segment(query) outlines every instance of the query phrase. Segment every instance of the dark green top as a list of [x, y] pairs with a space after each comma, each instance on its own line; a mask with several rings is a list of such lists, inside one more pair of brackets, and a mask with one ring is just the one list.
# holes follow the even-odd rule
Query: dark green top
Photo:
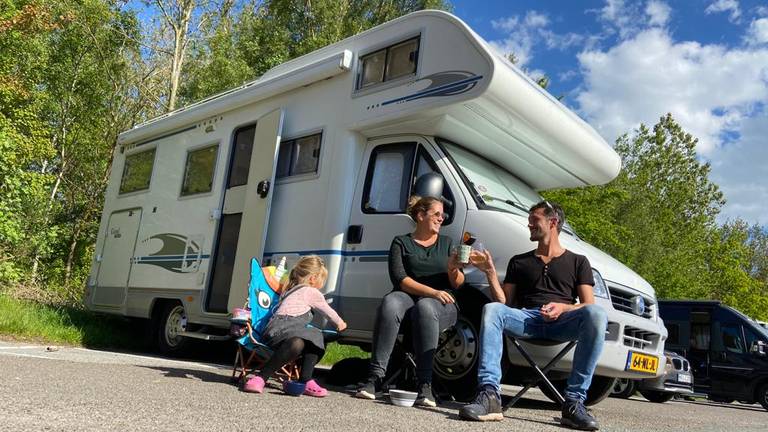
[[388, 261], [389, 267], [389, 274], [395, 290], [400, 290], [400, 282], [406, 277], [410, 277], [420, 283], [439, 290], [451, 290], [452, 287], [449, 280], [447, 268], [453, 242], [450, 237], [439, 235], [437, 241], [429, 247], [422, 246], [415, 242], [410, 233], [394, 237], [390, 248]]

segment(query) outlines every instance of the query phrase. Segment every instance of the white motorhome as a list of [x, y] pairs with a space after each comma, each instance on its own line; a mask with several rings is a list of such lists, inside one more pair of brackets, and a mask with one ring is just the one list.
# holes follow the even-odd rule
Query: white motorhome
[[[106, 195], [86, 301], [91, 310], [154, 320], [160, 349], [171, 353], [190, 337], [209, 338], [228, 325], [228, 311], [246, 301], [249, 258], [272, 259], [287, 256], [289, 265], [302, 255], [317, 254], [325, 259], [330, 273], [324, 292], [349, 325], [342, 343], [370, 344], [376, 306], [392, 288], [387, 272], [387, 252], [393, 236], [413, 230], [413, 222], [403, 211], [417, 177], [436, 171], [444, 178], [443, 194], [451, 202], [442, 232], [458, 242], [466, 231], [480, 239], [495, 255], [497, 268], [503, 271], [510, 256], [532, 249], [527, 228], [527, 208], [541, 199], [536, 190], [607, 183], [620, 172], [620, 158], [593, 129], [499, 55], [461, 20], [445, 12], [421, 11], [400, 18], [273, 68], [255, 81], [136, 126], [120, 135]], [[594, 385], [596, 393], [608, 393], [614, 377], [634, 378], [660, 374], [666, 331], [658, 315], [653, 287], [631, 270], [567, 230], [562, 239], [567, 248], [588, 256], [598, 280], [594, 293], [609, 315], [609, 326]], [[469, 267], [461, 301], [462, 317], [450, 344], [436, 356], [436, 373], [458, 392], [472, 392], [476, 378], [477, 328], [481, 305], [487, 301], [487, 282]], [[549, 357], [554, 348], [531, 348], [537, 358]], [[524, 364], [516, 352], [508, 351], [512, 364]], [[560, 370], [569, 370], [571, 356], [566, 357]]]

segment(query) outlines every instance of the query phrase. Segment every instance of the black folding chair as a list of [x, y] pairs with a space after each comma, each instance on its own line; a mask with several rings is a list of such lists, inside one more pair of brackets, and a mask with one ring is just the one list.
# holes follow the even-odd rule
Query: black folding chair
[[[560, 406], [564, 405], [565, 400], [562, 395], [552, 383], [546, 375], [559, 361], [575, 347], [577, 341], [570, 341], [559, 351], [557, 355], [542, 368], [534, 360], [527, 351], [520, 343], [518, 338], [508, 336], [513, 344], [523, 357], [534, 370], [536, 374], [536, 378], [527, 384], [508, 402], [504, 405], [503, 410], [510, 408], [531, 388], [538, 385], [542, 381], [547, 388], [555, 397]], [[564, 342], [544, 339], [529, 339], [519, 338], [528, 343], [541, 346], [552, 346], [561, 344]]]

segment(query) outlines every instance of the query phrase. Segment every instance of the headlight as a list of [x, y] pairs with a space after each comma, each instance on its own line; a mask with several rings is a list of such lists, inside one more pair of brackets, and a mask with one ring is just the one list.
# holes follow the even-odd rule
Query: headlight
[[592, 268], [593, 276], [595, 284], [593, 288], [593, 292], [595, 296], [604, 298], [609, 300], [609, 293], [606, 285], [602, 277], [598, 271]]

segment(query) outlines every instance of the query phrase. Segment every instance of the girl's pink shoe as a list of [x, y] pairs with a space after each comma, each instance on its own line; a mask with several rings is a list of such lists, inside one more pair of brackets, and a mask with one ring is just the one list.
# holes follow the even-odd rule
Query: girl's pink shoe
[[304, 393], [306, 395], [316, 397], [325, 397], [328, 393], [327, 389], [324, 388], [317, 384], [315, 380], [311, 379], [312, 380], [307, 381], [306, 386]]
[[259, 376], [252, 376], [247, 380], [243, 386], [243, 391], [247, 392], [256, 393], [262, 394], [265, 386], [265, 382], [263, 378]]

